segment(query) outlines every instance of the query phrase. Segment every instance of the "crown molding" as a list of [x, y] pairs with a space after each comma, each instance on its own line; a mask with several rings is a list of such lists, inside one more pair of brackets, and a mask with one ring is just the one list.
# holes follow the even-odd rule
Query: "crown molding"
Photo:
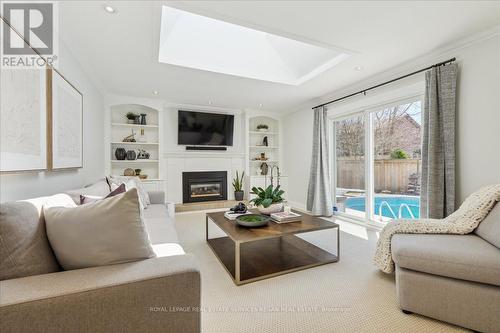
[[461, 61], [460, 55], [455, 54], [476, 44], [500, 35], [500, 24], [492, 28], [445, 45], [422, 56], [417, 57], [387, 70], [375, 74], [350, 85], [340, 88], [316, 98], [311, 99], [287, 111], [283, 111], [281, 115], [285, 116], [309, 108], [346, 95], [370, 86], [389, 80], [393, 78], [429, 65], [430, 64], [439, 62], [444, 60], [448, 57], [453, 56], [457, 56], [457, 62]]

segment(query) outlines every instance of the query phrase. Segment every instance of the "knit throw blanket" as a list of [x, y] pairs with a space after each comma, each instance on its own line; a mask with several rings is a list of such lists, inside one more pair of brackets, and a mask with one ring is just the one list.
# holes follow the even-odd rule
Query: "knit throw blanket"
[[386, 273], [390, 273], [394, 272], [394, 263], [392, 259], [391, 248], [391, 239], [394, 234], [466, 234], [471, 233], [488, 214], [498, 200], [500, 202], [500, 184], [485, 187], [470, 195], [463, 203], [459, 209], [444, 219], [396, 220], [388, 223], [381, 232], [377, 245], [373, 261], [378, 268]]

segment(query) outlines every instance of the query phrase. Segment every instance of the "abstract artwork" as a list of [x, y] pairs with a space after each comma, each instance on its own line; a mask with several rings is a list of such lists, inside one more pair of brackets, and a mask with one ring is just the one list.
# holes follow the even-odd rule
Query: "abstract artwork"
[[51, 93], [49, 116], [51, 121], [50, 136], [52, 139], [50, 143], [49, 156], [49, 168], [53, 170], [60, 169], [81, 168], [83, 163], [83, 97], [81, 93], [61, 75], [58, 71], [51, 69], [48, 74], [49, 77]]
[[47, 143], [46, 84], [46, 68], [20, 69], [11, 69], [2, 67], [0, 71], [0, 85], [1, 89], [0, 98], [0, 172], [12, 172], [42, 170], [47, 169]]

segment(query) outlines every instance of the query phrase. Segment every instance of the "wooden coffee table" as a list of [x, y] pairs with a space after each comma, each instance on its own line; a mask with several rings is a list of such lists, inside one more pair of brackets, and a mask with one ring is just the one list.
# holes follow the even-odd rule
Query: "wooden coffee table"
[[[235, 221], [228, 220], [224, 216], [224, 212], [206, 213], [206, 240], [211, 249], [230, 275], [236, 285], [244, 284], [288, 273], [338, 261], [340, 253], [339, 225], [329, 221], [300, 212], [295, 212], [302, 215], [302, 221], [282, 224], [278, 224], [271, 221], [267, 226], [256, 228], [247, 228], [237, 225]], [[318, 231], [326, 229], [337, 229], [332, 230], [336, 236], [336, 254], [331, 253], [317, 246], [298, 236], [298, 234]], [[211, 237], [208, 232], [218, 234]]]

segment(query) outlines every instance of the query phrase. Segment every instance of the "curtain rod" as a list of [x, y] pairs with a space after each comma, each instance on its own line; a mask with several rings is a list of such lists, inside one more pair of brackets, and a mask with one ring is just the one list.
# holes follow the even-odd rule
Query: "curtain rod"
[[370, 87], [348, 95], [327, 102], [316, 106], [311, 109], [319, 108], [339, 101], [352, 97], [359, 94], [366, 94], [367, 91], [383, 86], [419, 73], [430, 69], [436, 67], [442, 66], [455, 61], [457, 59], [454, 57], [447, 60], [427, 67], [413, 72], [387, 81]]

